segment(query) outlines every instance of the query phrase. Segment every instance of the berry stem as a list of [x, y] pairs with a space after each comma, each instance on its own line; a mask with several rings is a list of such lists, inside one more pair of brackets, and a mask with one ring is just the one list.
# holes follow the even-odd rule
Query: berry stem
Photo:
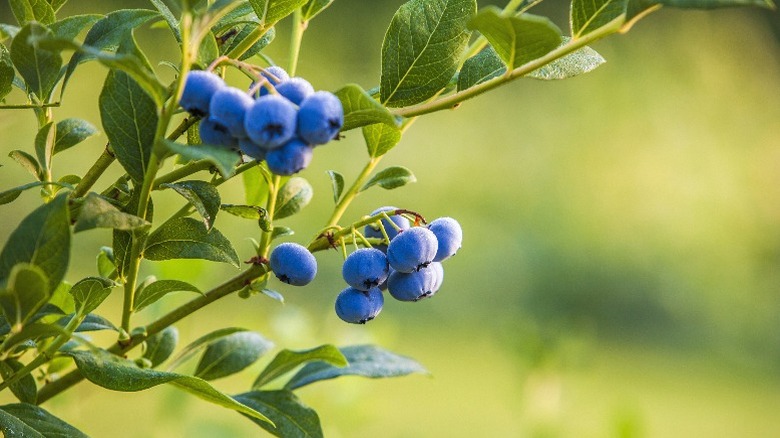
[[20, 104], [4, 105], [0, 105], [0, 110], [5, 109], [35, 109], [56, 107], [60, 107], [60, 102], [52, 102], [54, 103], [32, 104]]
[[261, 239], [258, 249], [258, 255], [265, 258], [268, 258], [270, 251], [271, 238], [273, 233], [273, 227], [274, 211], [276, 207], [277, 196], [281, 185], [281, 176], [274, 174], [273, 179], [269, 185], [269, 190], [268, 197], [266, 202], [267, 222], [269, 226], [269, 231], [262, 231]]
[[107, 142], [105, 149], [79, 182], [74, 190], [70, 195], [71, 198], [78, 198], [84, 196], [93, 186], [102, 175], [115, 160], [115, 156], [109, 144]]
[[367, 163], [361, 172], [353, 183], [337, 204], [333, 212], [326, 225], [326, 227], [335, 226], [341, 218], [350, 204], [359, 193], [362, 187], [380, 161], [382, 157], [372, 157]]
[[288, 72], [290, 77], [294, 77], [297, 67], [303, 35], [308, 24], [302, 21], [302, 8], [297, 8], [292, 15], [292, 20], [291, 39], [289, 51], [289, 59]]

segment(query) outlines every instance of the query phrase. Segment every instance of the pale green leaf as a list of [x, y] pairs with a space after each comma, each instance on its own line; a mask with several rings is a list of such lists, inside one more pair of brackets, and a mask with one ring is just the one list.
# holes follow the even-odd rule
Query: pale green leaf
[[258, 389], [270, 382], [290, 372], [300, 366], [310, 362], [319, 361], [327, 363], [337, 367], [343, 367], [348, 365], [347, 360], [338, 348], [332, 345], [324, 345], [307, 350], [295, 351], [286, 349], [279, 352], [260, 374], [252, 385], [252, 389]]
[[369, 156], [373, 158], [379, 157], [385, 154], [395, 147], [401, 139], [401, 131], [393, 125], [381, 124], [374, 124], [362, 127], [362, 132]]
[[407, 168], [402, 166], [392, 166], [381, 171], [374, 175], [360, 190], [363, 191], [375, 185], [378, 185], [383, 188], [389, 190], [397, 188], [416, 181], [416, 179], [412, 172]]
[[284, 184], [277, 195], [276, 208], [274, 212], [274, 219], [280, 219], [291, 216], [297, 213], [307, 205], [308, 205], [313, 196], [313, 189], [309, 182], [303, 178], [299, 177], [292, 177]]
[[354, 84], [349, 84], [334, 93], [340, 99], [344, 112], [344, 124], [341, 130], [343, 132], [359, 127], [379, 123], [383, 123], [395, 126], [396, 120], [386, 107], [381, 104], [358, 85]]

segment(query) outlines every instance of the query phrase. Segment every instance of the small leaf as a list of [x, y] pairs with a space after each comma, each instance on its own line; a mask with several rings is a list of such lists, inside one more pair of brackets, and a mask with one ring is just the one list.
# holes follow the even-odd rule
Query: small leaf
[[[28, 320], [28, 325], [36, 322], [42, 319], [52, 315], [56, 315], [60, 316], [65, 314], [61, 309], [54, 305], [47, 303]], [[0, 315], [0, 336], [4, 336], [11, 332], [11, 328], [6, 319], [3, 315]]]
[[291, 216], [297, 213], [307, 205], [311, 200], [313, 196], [313, 189], [306, 179], [299, 177], [292, 177], [284, 184], [277, 195], [276, 208], [274, 214], [274, 219], [280, 219]]
[[267, 25], [272, 25], [282, 19], [291, 14], [297, 9], [305, 4], [308, 0], [249, 0], [257, 16]]
[[236, 395], [234, 399], [241, 403], [267, 415], [273, 422], [275, 427], [265, 422], [261, 422], [250, 418], [254, 422], [273, 435], [279, 437], [294, 437], [319, 438], [323, 436], [319, 418], [315, 410], [303, 404], [292, 391], [280, 390], [278, 391], [254, 391]]
[[56, 126], [53, 122], [49, 122], [40, 129], [36, 136], [34, 141], [37, 159], [44, 169], [48, 171], [51, 169], [51, 156], [52, 158], [56, 134]]
[[[28, 374], [14, 384], [11, 384], [9, 388], [21, 403], [37, 404], [37, 388], [35, 379], [32, 374]], [[12, 358], [10, 358], [0, 362], [0, 374], [5, 381], [14, 373], [22, 369], [24, 365], [18, 361]]]
[[61, 282], [53, 292], [51, 297], [45, 307], [50, 306], [55, 306], [63, 312], [59, 313], [75, 313], [75, 302], [70, 292], [72, 285], [66, 282]]
[[144, 229], [152, 226], [149, 222], [137, 216], [122, 212], [117, 208], [99, 195], [95, 193], [91, 193], [86, 196], [80, 209], [77, 220], [74, 226], [74, 232], [78, 232], [98, 228], [110, 228], [118, 230], [127, 230]]
[[4, 45], [0, 44], [0, 100], [3, 100], [12, 90], [13, 81], [15, 76], [15, 73], [9, 50]]
[[344, 188], [344, 178], [342, 174], [333, 170], [328, 170], [327, 173], [330, 179], [335, 203], [338, 203]]
[[220, 209], [221, 201], [219, 193], [215, 186], [205, 181], [192, 180], [190, 181], [184, 181], [168, 184], [162, 184], [161, 187], [171, 188], [185, 198], [198, 212], [202, 216], [204, 224], [209, 231], [213, 226], [216, 216]]
[[4, 433], [6, 437], [41, 438], [57, 437], [80, 438], [88, 438], [88, 436], [39, 407], [31, 404], [23, 403], [0, 406], [0, 432]]
[[396, 120], [389, 110], [376, 100], [358, 85], [354, 84], [349, 84], [334, 93], [341, 101], [344, 112], [344, 124], [341, 130], [343, 132], [356, 128], [377, 123], [382, 123], [394, 126], [396, 125]]
[[[119, 329], [112, 323], [106, 319], [96, 314], [91, 313], [86, 315], [82, 323], [76, 328], [75, 332], [85, 332], [109, 330], [112, 331], [119, 332]], [[64, 325], [68, 323], [67, 317], [60, 320], [60, 324]]]
[[279, 352], [260, 374], [252, 385], [252, 389], [257, 389], [293, 370], [299, 366], [310, 362], [319, 361], [327, 363], [337, 367], [344, 367], [348, 365], [347, 360], [338, 348], [332, 345], [324, 345], [308, 350], [294, 351], [286, 349]]
[[317, 15], [327, 8], [332, 4], [334, 0], [309, 0], [302, 8], [302, 21], [308, 21], [312, 19]]
[[373, 124], [375, 125], [364, 126], [362, 129], [363, 136], [366, 144], [369, 156], [373, 158], [379, 157], [385, 154], [395, 147], [401, 139], [401, 131], [394, 126], [383, 124]]
[[263, 172], [259, 166], [255, 166], [246, 171], [242, 175], [242, 179], [245, 191], [245, 202], [249, 205], [265, 205], [269, 190], [268, 189], [268, 182], [265, 178]]
[[233, 327], [226, 327], [228, 328], [219, 329], [202, 336], [182, 349], [172, 361], [168, 368], [170, 370], [174, 369], [186, 361], [198, 351], [206, 347], [212, 343], [236, 333], [248, 331], [246, 329]]
[[[241, 28], [236, 34], [236, 35], [227, 39], [220, 47], [220, 54], [224, 55], [231, 52], [233, 50], [253, 33], [260, 25], [256, 23], [250, 22], [241, 27]], [[246, 60], [259, 53], [272, 42], [276, 35], [275, 28], [272, 27], [266, 31], [262, 38], [258, 41], [239, 57], [239, 60]]]
[[267, 212], [264, 208], [254, 205], [245, 205], [223, 204], [219, 208], [229, 214], [245, 219], [256, 220], [267, 218]]
[[38, 47], [37, 40], [52, 38], [53, 34], [49, 29], [36, 22], [30, 22], [22, 28], [11, 44], [10, 56], [19, 73], [24, 80], [29, 91], [33, 93], [42, 101], [47, 101], [60, 77], [60, 69], [62, 65], [62, 58], [58, 52], [46, 50]]
[[146, 341], [146, 348], [144, 352], [143, 357], [149, 360], [153, 369], [169, 358], [173, 352], [178, 342], [179, 337], [177, 328], [170, 326], [164, 330], [149, 337]]
[[261, 290], [261, 294], [262, 293], [270, 298], [283, 304], [285, 302], [284, 298], [282, 294], [276, 291], [265, 288], [264, 288], [262, 289]]
[[159, 280], [139, 288], [136, 294], [134, 311], [137, 312], [157, 301], [164, 296], [170, 293], [182, 291], [188, 291], [203, 294], [200, 290], [194, 286], [186, 282], [177, 280]]
[[280, 226], [274, 226], [272, 233], [271, 239], [274, 240], [280, 237], [293, 235], [296, 233], [291, 228]]
[[412, 172], [407, 168], [402, 166], [393, 166], [383, 170], [374, 175], [361, 189], [361, 192], [375, 185], [378, 185], [383, 188], [389, 190], [397, 188], [416, 181], [416, 179]]
[[86, 14], [84, 15], [76, 15], [68, 17], [56, 22], [52, 23], [49, 27], [55, 38], [69, 40], [75, 39], [84, 29], [93, 25], [104, 16], [97, 14]]
[[401, 376], [413, 373], [427, 373], [426, 369], [416, 361], [407, 357], [401, 356], [372, 345], [347, 346], [340, 349], [350, 365], [341, 368], [322, 362], [307, 363], [285, 386], [286, 389], [293, 390], [318, 381], [349, 375], [354, 375], [372, 378], [380, 378]]
[[0, 288], [0, 305], [6, 320], [15, 331], [20, 331], [22, 327], [48, 300], [53, 289], [49, 284], [49, 280], [43, 270], [37, 266], [25, 263], [18, 263], [10, 272], [5, 290]]
[[29, 154], [23, 151], [19, 150], [14, 150], [9, 153], [9, 157], [13, 159], [24, 168], [32, 175], [37, 179], [41, 180], [43, 176], [43, 171], [40, 166], [37, 160]]
[[626, 14], [627, 6], [629, 2], [622, 0], [572, 0], [570, 12], [571, 33], [573, 38], [576, 39], [594, 31], [617, 20], [621, 24], [627, 19]]
[[88, 122], [77, 118], [68, 118], [57, 123], [56, 128], [56, 138], [53, 150], [53, 154], [57, 154], [78, 144], [90, 137], [98, 134], [97, 129]]
[[459, 74], [457, 89], [461, 91], [506, 73], [506, 67], [495, 51], [492, 46], [488, 45], [476, 55], [466, 60]]
[[86, 315], [96, 309], [108, 296], [111, 292], [111, 289], [117, 285], [114, 282], [104, 278], [98, 277], [87, 277], [74, 284], [70, 290], [71, 295], [73, 295], [78, 313], [82, 315]]
[[185, 217], [175, 219], [165, 223], [149, 235], [144, 252], [144, 257], [149, 260], [157, 261], [175, 259], [201, 259], [229, 263], [237, 267], [239, 266], [238, 256], [227, 238], [215, 228], [207, 230], [203, 223], [194, 219]]
[[208, 67], [214, 60], [220, 56], [220, 50], [216, 38], [212, 32], [207, 32], [204, 37], [198, 50], [197, 57], [197, 64], [204, 69]]
[[[128, 231], [114, 230], [112, 234], [113, 238], [112, 248], [115, 262], [117, 269], [117, 278], [124, 278], [125, 274], [129, 268], [132, 259], [131, 252], [133, 232]], [[138, 210], [139, 194], [139, 190], [133, 190], [127, 205], [122, 209], [126, 212], [134, 212]], [[154, 211], [154, 204], [150, 198], [146, 214], [146, 220], [152, 222]]]
[[261, 355], [273, 347], [273, 343], [254, 332], [245, 331], [232, 334], [210, 344], [206, 349], [198, 364], [194, 375], [208, 381], [231, 375], [240, 371], [257, 361]]
[[[19, 350], [23, 348], [25, 343], [32, 346], [37, 342], [44, 339], [55, 337], [61, 335], [69, 336], [69, 333], [65, 332], [62, 327], [54, 324], [29, 323], [24, 326], [22, 330], [11, 335], [3, 341], [4, 350], [7, 351]], [[19, 348], [15, 347], [22, 346]], [[32, 341], [32, 343], [27, 342]]]
[[96, 259], [98, 272], [101, 277], [108, 278], [112, 278], [112, 275], [115, 274], [116, 268], [113, 252], [113, 249], [110, 247], [101, 247], [100, 251]]
[[149, 0], [152, 4], [160, 13], [168, 25], [174, 36], [177, 42], [181, 44], [182, 41], [181, 36], [181, 32], [179, 28], [179, 24], [178, 20], [165, 3], [161, 0]]
[[33, 21], [45, 24], [49, 24], [55, 21], [55, 17], [54, 10], [51, 5], [44, 0], [10, 0], [11, 9], [18, 22], [22, 26]]
[[240, 159], [240, 155], [231, 150], [221, 147], [206, 145], [185, 145], [169, 141], [165, 141], [166, 146], [173, 152], [179, 154], [186, 159], [195, 161], [204, 159], [213, 164], [224, 178], [228, 178], [233, 175], [236, 166]]

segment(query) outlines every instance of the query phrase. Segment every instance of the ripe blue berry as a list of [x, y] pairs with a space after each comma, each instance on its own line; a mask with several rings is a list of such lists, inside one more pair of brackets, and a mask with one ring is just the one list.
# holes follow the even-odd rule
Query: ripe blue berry
[[298, 77], [294, 77], [282, 82], [276, 87], [276, 91], [281, 95], [296, 105], [300, 105], [305, 99], [314, 93], [314, 88], [309, 82], [302, 78]]
[[[272, 86], [276, 87], [277, 85], [290, 79], [288, 73], [282, 68], [278, 66], [271, 66], [262, 71], [261, 74]], [[268, 88], [265, 86], [261, 86], [258, 93], [255, 97], [262, 96], [269, 94]]]
[[212, 96], [220, 89], [226, 86], [224, 82], [219, 76], [207, 71], [190, 71], [187, 75], [181, 97], [179, 102], [182, 108], [194, 115], [202, 117], [208, 115]]
[[267, 95], [257, 99], [245, 114], [244, 126], [247, 134], [250, 139], [261, 147], [270, 150], [281, 146], [293, 137], [296, 125], [297, 109], [289, 101], [278, 95]]
[[237, 141], [230, 133], [226, 127], [216, 122], [209, 117], [208, 117], [201, 120], [199, 124], [199, 134], [202, 142], [206, 144], [221, 146], [233, 147], [237, 145]]
[[439, 262], [444, 260], [454, 255], [461, 246], [462, 242], [462, 230], [460, 225], [455, 219], [448, 217], [442, 217], [435, 220], [428, 224], [427, 228], [433, 232], [437, 239], [438, 243], [438, 249], [436, 255], [433, 260]]
[[431, 231], [423, 227], [413, 227], [398, 234], [390, 243], [387, 250], [387, 257], [392, 268], [402, 273], [409, 273], [427, 266], [432, 262], [437, 252], [438, 244], [436, 237]]
[[309, 143], [317, 145], [328, 143], [332, 139], [337, 136], [344, 123], [343, 107], [340, 101], [334, 94], [324, 91], [318, 91], [306, 98], [300, 105], [297, 123], [297, 131], [299, 136]]
[[356, 289], [366, 291], [383, 283], [387, 279], [389, 267], [386, 255], [381, 251], [374, 248], [361, 248], [350, 254], [346, 259], [342, 268], [342, 274], [345, 281], [351, 286]]
[[435, 278], [435, 282], [431, 290], [431, 295], [435, 294], [440, 288], [443, 282], [444, 278], [444, 274], [443, 265], [439, 262], [434, 262], [429, 265], [428, 269], [434, 270]]
[[271, 252], [269, 264], [271, 269], [279, 280], [285, 283], [296, 286], [302, 286], [311, 282], [315, 277], [317, 270], [317, 265], [315, 257], [309, 252], [307, 248], [299, 244], [286, 242], [279, 245]]
[[248, 94], [243, 91], [233, 87], [224, 87], [213, 94], [209, 108], [209, 118], [223, 126], [225, 126], [233, 137], [239, 138], [246, 137], [246, 132], [244, 126], [244, 122], [246, 111], [253, 105], [254, 101]]
[[238, 145], [242, 153], [247, 155], [255, 160], [260, 161], [264, 160], [267, 152], [266, 150], [260, 147], [248, 138], [239, 138]]
[[273, 174], [287, 176], [292, 175], [306, 168], [311, 161], [313, 153], [313, 148], [309, 145], [296, 138], [294, 138], [280, 148], [274, 149], [267, 153], [265, 158], [269, 169]]
[[[364, 229], [364, 236], [370, 238], [382, 238], [384, 237], [378, 225], [372, 225], [367, 225]], [[391, 215], [390, 220], [402, 230], [410, 229], [410, 221], [401, 215]], [[388, 236], [392, 240], [399, 232], [390, 223], [387, 219], [382, 219], [381, 221]], [[387, 206], [376, 209], [369, 216], [374, 216], [384, 211], [388, 212], [397, 210], [397, 207]], [[377, 245], [374, 247], [384, 252], [386, 251], [387, 247], [386, 245]]]
[[335, 306], [336, 313], [344, 322], [359, 324], [364, 324], [368, 321], [373, 319], [380, 313], [384, 303], [384, 298], [382, 292], [377, 288], [373, 288], [368, 291], [363, 291], [349, 287], [341, 292], [336, 299]]
[[430, 268], [423, 268], [418, 271], [409, 273], [395, 272], [388, 277], [388, 292], [396, 299], [400, 301], [417, 301], [433, 294], [437, 276], [436, 272]]

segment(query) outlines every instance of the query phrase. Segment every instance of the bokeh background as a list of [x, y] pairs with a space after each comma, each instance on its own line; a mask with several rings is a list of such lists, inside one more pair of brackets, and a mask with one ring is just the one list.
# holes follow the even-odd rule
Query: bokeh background
[[[449, 111], [422, 117], [383, 162], [411, 167], [419, 182], [394, 191], [371, 189], [355, 202], [344, 218], [349, 221], [385, 204], [421, 211], [428, 217], [453, 216], [461, 222], [466, 237], [460, 254], [446, 263], [444, 287], [434, 299], [411, 304], [388, 300], [381, 317], [364, 327], [342, 324], [331, 309], [342, 286], [338, 253], [319, 253], [320, 274], [312, 285], [301, 289], [271, 284], [287, 298], [284, 306], [260, 295], [244, 301], [233, 295], [179, 323], [183, 344], [221, 326], [240, 326], [259, 331], [282, 348], [306, 348], [323, 343], [342, 345], [371, 342], [420, 361], [432, 374], [386, 380], [340, 379], [301, 389], [302, 400], [319, 411], [327, 437], [517, 437], [780, 437], [780, 112], [780, 49], [775, 34], [778, 13], [749, 10], [695, 12], [664, 9], [639, 22], [627, 35], [610, 37], [593, 45], [609, 61], [592, 73], [559, 83], [522, 80]], [[245, 418], [164, 386], [133, 394], [117, 394], [85, 383], [44, 406], [95, 437], [256, 436], [264, 433]], [[381, 41], [387, 24], [401, 1], [338, 0], [310, 25], [303, 43], [299, 73], [320, 89], [336, 90], [345, 83], [357, 82], [367, 89], [378, 84]], [[343, 140], [317, 150], [312, 166], [302, 173], [315, 186], [315, 200], [301, 214], [285, 222], [297, 231], [291, 240], [305, 244], [325, 222], [332, 208], [328, 168], [354, 179], [367, 158], [360, 134], [353, 130]], [[32, 150], [36, 123], [30, 111], [1, 111], [0, 116], [0, 189], [28, 182], [29, 176], [6, 156], [11, 149]], [[106, 69], [92, 62], [78, 69], [55, 117], [80, 117], [100, 126], [97, 99]], [[205, 289], [236, 273], [234, 268], [190, 261], [143, 264], [144, 274], [187, 280]], [[77, 236], [68, 281], [95, 274], [94, 259], [101, 245], [110, 245], [110, 233], [92, 230]], [[57, 156], [55, 175], [85, 172], [107, 141], [103, 134]], [[176, 56], [174, 41], [164, 29], [146, 26], [135, 33], [154, 64]], [[39, 200], [31, 190], [13, 204], [1, 206], [0, 243]], [[253, 226], [223, 214], [216, 224], [248, 259]], [[59, 15], [108, 11], [121, 7], [152, 7], [142, 1], [72, 0]], [[272, 354], [244, 372], [214, 383], [229, 394], [246, 390]], [[284, 23], [266, 54], [286, 66], [289, 27]], [[552, 0], [535, 9], [566, 28], [566, 3]], [[182, 200], [168, 193], [155, 193], [156, 214], [161, 218], [179, 208]], [[137, 316], [139, 324], [190, 298], [182, 293]], [[223, 202], [243, 203], [241, 179], [224, 186]], [[118, 320], [122, 297], [118, 289], [100, 313]], [[116, 164], [98, 185], [108, 184], [122, 172]], [[6, 2], [2, 2], [0, 21], [13, 22]], [[96, 335], [96, 342], [111, 342], [112, 335]], [[168, 80], [172, 74], [161, 65], [159, 72]], [[23, 99], [16, 90], [8, 101]]]

